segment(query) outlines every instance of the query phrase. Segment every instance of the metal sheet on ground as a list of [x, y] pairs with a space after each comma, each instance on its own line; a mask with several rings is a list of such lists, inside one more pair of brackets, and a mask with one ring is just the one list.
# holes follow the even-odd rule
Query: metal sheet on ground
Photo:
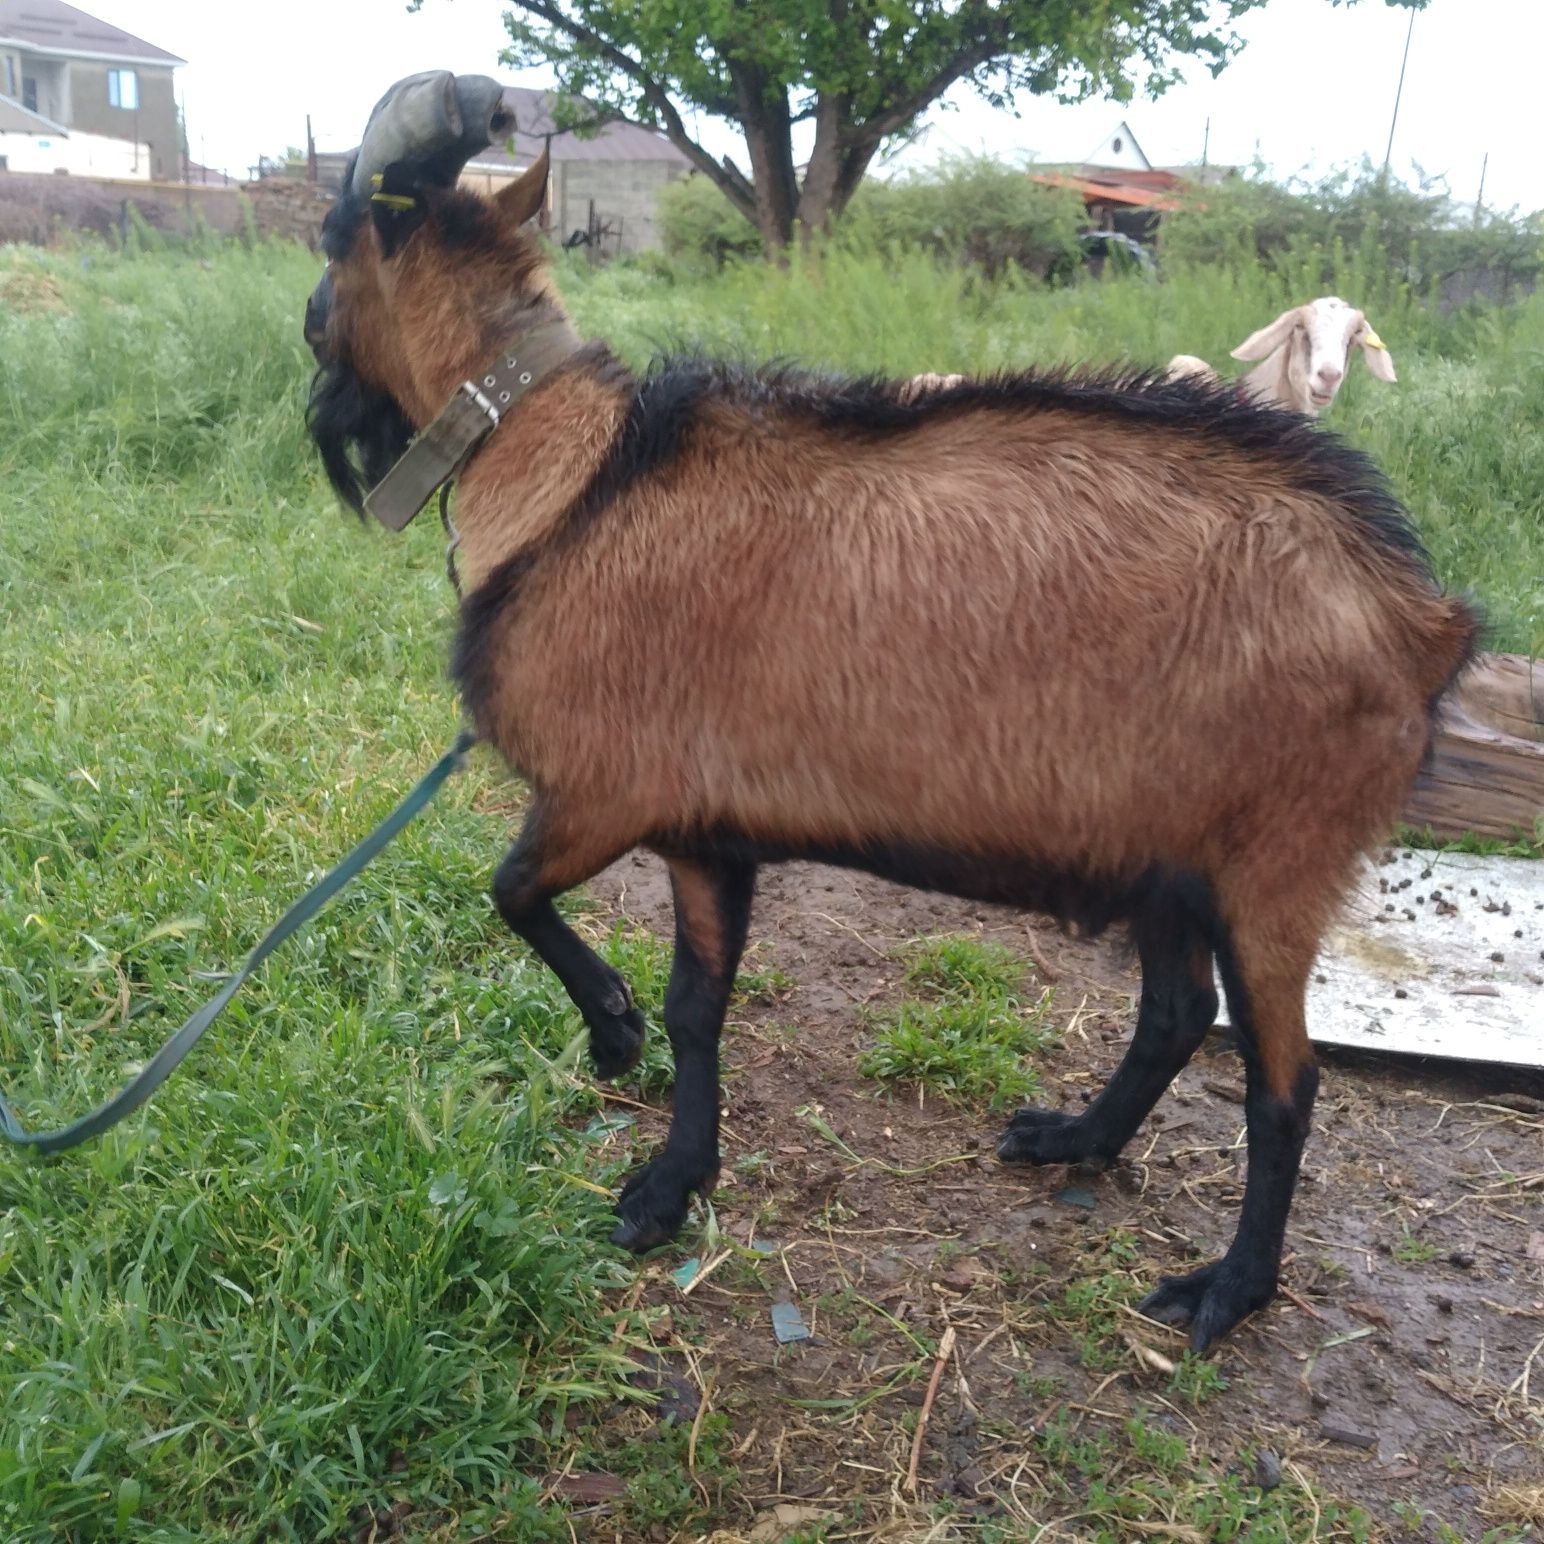
[[1544, 861], [1396, 849], [1373, 863], [1338, 928], [1329, 937], [1310, 985], [1307, 1020], [1311, 1038], [1320, 1044], [1544, 1068]]
[[1307, 1007], [1309, 1035], [1316, 1044], [1544, 1069], [1544, 861], [1396, 850], [1371, 864], [1341, 921], [1327, 939], [1310, 984]]

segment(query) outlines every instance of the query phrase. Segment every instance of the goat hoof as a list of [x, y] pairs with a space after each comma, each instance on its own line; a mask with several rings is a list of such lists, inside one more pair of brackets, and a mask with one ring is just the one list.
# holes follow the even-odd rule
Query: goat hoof
[[618, 1078], [637, 1065], [642, 1055], [646, 1029], [645, 1017], [635, 1008], [629, 1007], [626, 1012], [603, 1019], [589, 1020], [589, 1048], [596, 1076], [603, 1081]]
[[1011, 1118], [1008, 1128], [997, 1147], [997, 1156], [1001, 1161], [1026, 1164], [1083, 1163], [1102, 1156], [1095, 1153], [1082, 1118], [1056, 1111], [1027, 1107], [1019, 1111]]
[[636, 1253], [641, 1253], [672, 1241], [685, 1223], [690, 1195], [695, 1190], [705, 1194], [711, 1191], [713, 1174], [693, 1183], [678, 1164], [664, 1155], [641, 1166], [625, 1182], [617, 1204], [620, 1220], [611, 1236], [612, 1243]]
[[1169, 1325], [1189, 1325], [1191, 1350], [1199, 1355], [1252, 1313], [1267, 1305], [1277, 1293], [1274, 1278], [1265, 1283], [1250, 1277], [1225, 1258], [1181, 1276], [1162, 1276], [1158, 1286], [1138, 1304], [1138, 1310], [1148, 1317]]

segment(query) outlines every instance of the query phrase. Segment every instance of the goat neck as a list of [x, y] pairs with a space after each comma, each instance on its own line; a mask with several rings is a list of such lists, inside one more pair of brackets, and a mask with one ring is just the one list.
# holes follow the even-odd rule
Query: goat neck
[[1309, 400], [1304, 399], [1294, 388], [1289, 375], [1289, 359], [1292, 344], [1288, 342], [1282, 345], [1238, 379], [1237, 385], [1254, 400], [1265, 405], [1283, 407], [1312, 416], [1317, 416], [1318, 408]]
[[622, 424], [636, 386], [603, 344], [582, 344], [534, 251], [511, 247], [496, 278], [487, 267], [470, 274], [412, 251], [404, 253], [390, 286], [411, 384], [407, 406], [420, 427], [431, 421], [468, 379], [478, 380], [489, 361], [536, 332], [569, 331], [573, 351], [515, 403], [466, 464], [459, 477], [456, 523], [459, 531], [458, 568], [468, 594], [500, 563], [544, 539], [593, 477]]
[[457, 526], [460, 537], [458, 564], [464, 589], [469, 595], [498, 565], [545, 540], [594, 479], [624, 423], [635, 389], [632, 378], [602, 344], [579, 347], [573, 356], [521, 399], [465, 466], [458, 481]]

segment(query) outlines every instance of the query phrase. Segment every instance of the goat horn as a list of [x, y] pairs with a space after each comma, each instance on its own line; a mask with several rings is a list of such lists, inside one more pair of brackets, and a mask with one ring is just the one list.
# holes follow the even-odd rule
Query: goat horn
[[503, 106], [503, 87], [489, 76], [456, 76], [446, 70], [410, 76], [394, 84], [372, 110], [358, 154], [351, 186], [355, 194], [368, 195], [374, 188], [373, 178], [394, 163], [412, 162], [432, 181], [447, 187], [456, 180], [468, 159], [514, 128], [513, 115]]

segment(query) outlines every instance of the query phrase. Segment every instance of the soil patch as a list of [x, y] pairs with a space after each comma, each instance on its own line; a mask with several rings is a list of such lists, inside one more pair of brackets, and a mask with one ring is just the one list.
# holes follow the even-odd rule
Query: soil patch
[[[917, 994], [901, 980], [904, 946], [921, 936], [969, 934], [1008, 945], [1051, 987], [1061, 1046], [1037, 1057], [1048, 1105], [1072, 1109], [1091, 1098], [1120, 1057], [1134, 1022], [1137, 973], [1118, 940], [1074, 941], [1021, 914], [911, 892], [843, 871], [794, 864], [762, 872], [747, 964], [776, 984], [734, 1011], [725, 1046], [724, 1178], [714, 1198], [715, 1224], [730, 1239], [773, 1246], [761, 1264], [737, 1249], [720, 1262], [699, 1228], [650, 1262], [630, 1297], [731, 1425], [739, 1514], [717, 1538], [767, 1537], [778, 1506], [829, 1514], [830, 1536], [895, 1539], [1212, 1537], [1192, 1520], [1140, 1508], [1119, 1525], [1097, 1487], [1146, 1484], [1130, 1451], [1165, 1433], [1182, 1440], [1205, 1473], [1261, 1483], [1315, 1487], [1328, 1510], [1303, 1537], [1339, 1538], [1332, 1502], [1357, 1502], [1390, 1536], [1477, 1539], [1503, 1523], [1520, 1532], [1544, 1472], [1544, 1089], [1528, 1073], [1326, 1052], [1319, 1106], [1288, 1234], [1287, 1292], [1199, 1363], [1183, 1356], [1183, 1340], [1128, 1308], [1158, 1277], [1220, 1254], [1236, 1228], [1244, 1176], [1242, 1068], [1234, 1051], [1215, 1035], [1177, 1081], [1118, 1167], [1100, 1175], [1002, 1167], [991, 1154], [1006, 1117], [950, 1104], [925, 1089], [887, 1089], [856, 1070], [873, 1032], [865, 1013]], [[596, 880], [590, 927], [631, 926], [670, 937], [669, 891], [660, 864], [637, 853]], [[641, 1152], [663, 1136], [665, 1114], [624, 1084], [617, 1091]], [[916, 1425], [947, 1329], [955, 1338], [929, 1413], [913, 1490], [906, 1485]], [[769, 1312], [778, 1301], [796, 1305], [811, 1338], [779, 1346]], [[692, 1254], [713, 1270], [685, 1293], [671, 1274]], [[592, 1537], [624, 1536], [592, 1514]]]

